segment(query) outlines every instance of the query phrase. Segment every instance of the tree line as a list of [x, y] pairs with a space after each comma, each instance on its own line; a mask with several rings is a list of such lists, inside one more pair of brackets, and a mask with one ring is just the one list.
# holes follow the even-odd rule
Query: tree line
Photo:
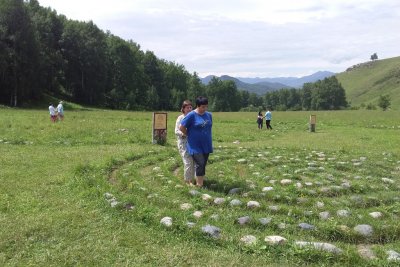
[[116, 109], [139, 110], [178, 110], [183, 100], [188, 99], [194, 100], [199, 94], [209, 97], [209, 106], [212, 111], [237, 111], [252, 107], [256, 109], [268, 107], [272, 109], [286, 110], [337, 109], [347, 106], [344, 91], [335, 77], [304, 85], [302, 89], [283, 89], [260, 96], [256, 94], [238, 90], [234, 81], [222, 81], [214, 77], [208, 85], [203, 85], [196, 72], [190, 73], [180, 64], [159, 58], [151, 51], [142, 51], [139, 44], [131, 40], [124, 40], [108, 31], [104, 32], [91, 21], [85, 22], [71, 20], [51, 9], [40, 6], [37, 0], [0, 0], [0, 104], [12, 106], [22, 106], [27, 103], [38, 101], [46, 95], [67, 100], [86, 105]]

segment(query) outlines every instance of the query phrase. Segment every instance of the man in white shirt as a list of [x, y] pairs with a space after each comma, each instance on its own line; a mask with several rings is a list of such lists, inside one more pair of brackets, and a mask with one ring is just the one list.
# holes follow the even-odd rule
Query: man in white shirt
[[62, 122], [64, 118], [63, 104], [62, 106], [63, 102], [64, 101], [60, 101], [57, 107], [57, 111], [58, 117]]
[[50, 114], [50, 118], [52, 122], [56, 122], [57, 117], [56, 110], [53, 105], [54, 104], [50, 103], [49, 110]]

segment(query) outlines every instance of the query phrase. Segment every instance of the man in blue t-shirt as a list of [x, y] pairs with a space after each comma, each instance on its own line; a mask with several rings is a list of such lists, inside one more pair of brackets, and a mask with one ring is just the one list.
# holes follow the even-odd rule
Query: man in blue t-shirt
[[195, 163], [196, 175], [196, 184], [199, 188], [203, 186], [205, 173], [205, 169], [209, 154], [213, 152], [212, 141], [212, 114], [207, 111], [208, 107], [208, 99], [200, 96], [196, 100], [196, 109], [187, 114], [183, 119], [179, 128], [183, 134], [187, 136], [187, 146], [189, 154], [192, 156]]
[[267, 111], [265, 115], [266, 121], [266, 125], [267, 129], [273, 130], [272, 129], [272, 128], [270, 124], [272, 119], [272, 114], [268, 108]]

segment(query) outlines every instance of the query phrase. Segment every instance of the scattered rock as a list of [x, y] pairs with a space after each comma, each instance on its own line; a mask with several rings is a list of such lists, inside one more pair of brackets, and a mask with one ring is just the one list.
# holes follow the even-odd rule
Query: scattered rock
[[371, 217], [376, 219], [381, 217], [384, 215], [380, 212], [372, 212], [368, 214], [371, 216]]
[[372, 250], [370, 245], [359, 244], [358, 246], [357, 244], [357, 250], [360, 256], [365, 259], [372, 260], [377, 258]]
[[195, 196], [202, 194], [198, 191], [196, 190], [190, 190], [189, 193], [190, 195]]
[[193, 216], [197, 218], [201, 218], [203, 216], [203, 212], [199, 211], [195, 211], [193, 214]]
[[220, 232], [221, 232], [220, 228], [219, 228], [215, 226], [209, 225], [207, 225], [201, 228], [203, 233], [204, 233], [214, 238], [219, 238], [220, 236]]
[[243, 190], [240, 188], [232, 188], [229, 192], [228, 194], [237, 194], [241, 192]]
[[245, 159], [238, 159], [237, 162], [240, 163], [245, 163], [248, 161]]
[[196, 223], [192, 222], [188, 222], [186, 223], [187, 227], [191, 228], [195, 227]]
[[247, 207], [250, 208], [258, 208], [260, 207], [260, 203], [256, 201], [250, 201], [247, 203]]
[[262, 225], [266, 225], [270, 223], [272, 219], [270, 218], [260, 218], [259, 221]]
[[160, 223], [165, 226], [167, 227], [171, 227], [173, 222], [172, 218], [170, 217], [165, 217], [161, 219]]
[[387, 178], [385, 178], [385, 177], [381, 179], [384, 183], [391, 184], [395, 183], [394, 182], [394, 180]]
[[225, 199], [223, 198], [215, 198], [214, 201], [215, 204], [220, 205], [224, 203], [225, 201]]
[[295, 244], [301, 247], [308, 246], [313, 246], [315, 249], [320, 250], [326, 251], [335, 254], [341, 254], [342, 252], [342, 250], [333, 245], [328, 243], [316, 242], [297, 241], [296, 240]]
[[393, 250], [388, 250], [390, 251], [387, 251], [388, 256], [387, 260], [392, 261], [400, 261], [400, 253], [397, 252]]
[[183, 210], [188, 210], [192, 208], [192, 204], [188, 203], [184, 203], [180, 205], [180, 209]]
[[265, 238], [265, 242], [266, 242], [272, 245], [284, 244], [287, 240], [286, 238], [279, 236], [268, 236], [266, 237]]
[[336, 214], [338, 215], [336, 216], [342, 217], [346, 217], [350, 216], [351, 212], [350, 214], [350, 211], [346, 210], [338, 210]]
[[318, 208], [322, 208], [326, 205], [322, 202], [318, 201], [316, 204], [316, 207]]
[[245, 217], [241, 217], [237, 219], [238, 224], [243, 225], [248, 224], [251, 220], [252, 219], [248, 216], [243, 216]]
[[329, 219], [330, 217], [330, 213], [327, 211], [323, 211], [325, 212], [320, 212], [319, 215], [320, 219], [325, 220]]
[[208, 194], [202, 194], [202, 199], [206, 201], [212, 201], [212, 196], [211, 196]]
[[364, 224], [362, 225], [358, 225], [353, 228], [354, 230], [355, 231], [361, 235], [367, 237], [372, 236], [373, 232], [373, 230], [372, 226]]
[[283, 185], [287, 185], [292, 183], [292, 180], [290, 179], [283, 179], [279, 182]]
[[247, 245], [252, 245], [256, 243], [257, 242], [257, 238], [255, 236], [251, 235], [247, 235], [243, 236], [240, 240], [242, 242], [246, 244]]
[[311, 230], [315, 229], [315, 226], [307, 223], [302, 223], [298, 224], [299, 227], [304, 230]]
[[237, 199], [233, 199], [230, 203], [231, 206], [239, 206], [243, 203], [241, 201]]
[[273, 189], [273, 187], [265, 187], [261, 190], [264, 192], [272, 191]]

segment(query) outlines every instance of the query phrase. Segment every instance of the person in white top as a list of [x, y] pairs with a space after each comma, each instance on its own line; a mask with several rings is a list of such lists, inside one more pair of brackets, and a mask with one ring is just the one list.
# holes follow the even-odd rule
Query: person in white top
[[51, 102], [49, 108], [50, 118], [52, 122], [56, 122], [57, 117], [56, 110]]
[[63, 121], [64, 117], [63, 105], [63, 101], [60, 101], [57, 107], [57, 112], [59, 120]]
[[182, 105], [181, 110], [182, 114], [177, 118], [175, 128], [175, 134], [177, 137], [177, 143], [178, 149], [183, 161], [184, 167], [184, 179], [187, 185], [193, 186], [193, 180], [195, 177], [195, 173], [193, 157], [189, 153], [187, 149], [187, 136], [180, 131], [179, 127], [183, 118], [192, 110], [192, 104], [190, 100], [185, 100]]

